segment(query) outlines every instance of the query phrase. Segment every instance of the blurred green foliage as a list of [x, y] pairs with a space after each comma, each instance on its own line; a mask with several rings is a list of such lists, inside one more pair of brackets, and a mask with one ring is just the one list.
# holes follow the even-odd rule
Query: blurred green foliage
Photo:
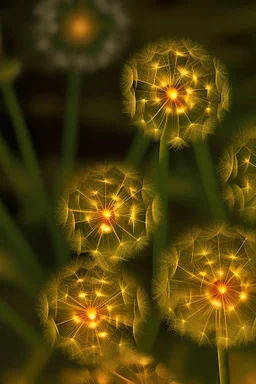
[[[231, 111], [217, 128], [215, 135], [208, 140], [213, 160], [216, 166], [221, 153], [237, 129], [241, 129], [249, 121], [255, 121], [256, 81], [255, 65], [256, 61], [256, 6], [255, 1], [227, 0], [180, 0], [138, 0], [126, 2], [131, 20], [131, 32], [130, 43], [124, 52], [112, 66], [94, 74], [85, 76], [81, 95], [81, 119], [79, 134], [78, 164], [89, 164], [95, 161], [123, 160], [137, 130], [130, 126], [129, 120], [122, 112], [122, 100], [119, 88], [120, 76], [124, 62], [131, 54], [147, 42], [166, 37], [189, 37], [200, 43], [213, 55], [221, 59], [229, 70], [233, 96]], [[51, 354], [41, 341], [41, 331], [35, 308], [37, 294], [43, 287], [43, 283], [37, 279], [33, 269], [19, 261], [20, 252], [17, 237], [9, 238], [0, 224], [0, 282], [1, 298], [10, 305], [9, 309], [0, 303], [0, 311], [4, 313], [5, 323], [1, 322], [0, 373], [0, 382], [5, 384], [18, 383], [55, 383], [66, 384], [62, 371], [79, 368], [76, 364], [70, 361], [57, 350]], [[64, 111], [67, 74], [60, 72], [44, 72], [44, 62], [40, 61], [34, 48], [35, 41], [31, 32], [32, 12], [36, 1], [27, 0], [0, 3], [4, 51], [7, 56], [18, 57], [23, 63], [23, 72], [15, 84], [28, 124], [36, 152], [39, 157], [46, 185], [50, 192], [55, 179], [59, 157]], [[180, 233], [193, 225], [210, 224], [212, 218], [192, 148], [171, 152], [169, 188], [170, 243], [176, 240]], [[23, 168], [15, 162], [14, 175], [23, 181], [21, 188], [22, 200], [16, 198], [4, 174], [0, 173], [0, 192], [9, 212], [41, 264], [44, 275], [43, 281], [57, 269], [56, 255], [47, 229], [40, 216], [39, 202]], [[217, 356], [215, 348], [201, 347], [169, 331], [163, 322], [154, 347], [155, 356], [168, 364], [184, 384], [217, 384]], [[231, 384], [256, 384], [255, 360], [256, 356], [256, 343], [230, 352]], [[151, 272], [151, 247], [126, 265], [148, 290], [150, 286]], [[0, 106], [1, 131], [18, 159], [19, 155], [11, 123], [2, 102]], [[146, 159], [140, 165], [141, 170], [150, 177], [155, 166], [156, 144], [150, 144]], [[24, 322], [30, 325], [22, 339], [11, 324], [10, 318], [18, 323], [20, 331]], [[31, 296], [26, 287], [25, 280], [36, 285]], [[229, 222], [244, 224], [234, 215], [228, 213]], [[16, 310], [21, 319], [13, 317], [10, 308]]]

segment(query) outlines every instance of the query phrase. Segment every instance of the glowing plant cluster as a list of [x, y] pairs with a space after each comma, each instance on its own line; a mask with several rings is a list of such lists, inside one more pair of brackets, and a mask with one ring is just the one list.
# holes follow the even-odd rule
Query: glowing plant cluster
[[161, 272], [155, 284], [155, 294], [164, 315], [171, 323], [171, 327], [175, 329], [180, 333], [189, 335], [200, 343], [216, 343], [225, 347], [242, 343], [252, 340], [255, 335], [256, 289], [256, 240], [255, 233], [228, 228], [223, 225], [202, 230], [196, 228], [185, 236], [167, 252], [162, 263]]
[[35, 11], [37, 19], [36, 29], [38, 34], [37, 43], [37, 48], [42, 52], [48, 55], [56, 66], [64, 68], [72, 67], [73, 69], [92, 71], [101, 67], [108, 65], [117, 55], [127, 39], [127, 34], [128, 20], [126, 15], [123, 11], [120, 3], [103, 0], [47, 0], [38, 5]]
[[60, 223], [64, 224], [67, 236], [75, 250], [78, 254], [88, 252], [97, 258], [99, 262], [107, 260], [113, 262], [130, 257], [134, 251], [142, 249], [148, 242], [148, 235], [154, 228], [159, 218], [158, 199], [153, 197], [152, 187], [147, 181], [143, 180], [134, 172], [123, 167], [111, 165], [99, 165], [78, 176], [60, 203], [59, 212]]
[[67, 384], [71, 380], [75, 378], [77, 379], [76, 383], [83, 384], [87, 383], [98, 384], [108, 384], [112, 383], [121, 384], [125, 383], [136, 384], [180, 384], [174, 378], [174, 376], [165, 364], [155, 362], [152, 357], [141, 355], [137, 353], [129, 354], [118, 360], [113, 360], [103, 363], [100, 367], [90, 371], [85, 369], [78, 372], [70, 372], [68, 377], [66, 380], [66, 371], [63, 375], [63, 384]]
[[211, 58], [199, 45], [187, 40], [179, 41], [168, 40], [155, 44], [149, 45], [132, 58], [125, 67], [123, 75], [122, 87], [125, 98], [125, 110], [131, 115], [133, 122], [147, 134], [158, 140], [163, 134], [171, 146], [177, 148], [185, 146], [189, 142], [199, 138], [204, 138], [208, 134], [212, 132], [216, 121], [221, 119], [224, 113], [229, 107], [229, 88], [226, 71], [219, 60]]
[[244, 131], [237, 135], [233, 142], [224, 153], [220, 163], [220, 171], [222, 180], [224, 184], [224, 198], [231, 209], [237, 209], [240, 214], [248, 221], [252, 222], [256, 222], [256, 131], [254, 126], [252, 129]]
[[103, 358], [107, 356], [121, 355], [134, 346], [139, 332], [147, 313], [147, 299], [144, 293], [133, 280], [122, 272], [118, 274], [107, 272], [91, 261], [77, 260], [62, 271], [49, 285], [41, 297], [39, 311], [45, 330], [45, 335], [50, 342], [57, 347], [64, 348], [70, 357], [79, 360], [83, 363], [90, 361], [96, 362], [99, 357]]

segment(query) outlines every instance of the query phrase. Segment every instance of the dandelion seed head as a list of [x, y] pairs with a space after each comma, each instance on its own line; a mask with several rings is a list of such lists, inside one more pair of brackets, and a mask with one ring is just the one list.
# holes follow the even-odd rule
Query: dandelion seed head
[[146, 294], [141, 292], [135, 281], [121, 272], [117, 274], [102, 269], [95, 263], [91, 261], [77, 260], [63, 270], [46, 288], [38, 305], [46, 337], [52, 346], [59, 347], [66, 351], [70, 358], [78, 360], [82, 363], [88, 362], [97, 363], [100, 359], [122, 355], [126, 351], [135, 347], [141, 324], [144, 322], [147, 311], [147, 302]]
[[199, 138], [203, 139], [212, 132], [216, 122], [222, 118], [225, 112], [229, 107], [230, 91], [227, 79], [227, 72], [219, 61], [210, 57], [199, 45], [189, 40], [167, 40], [147, 46], [132, 58], [125, 66], [122, 78], [122, 89], [125, 100], [125, 111], [131, 116], [133, 123], [153, 138], [159, 140], [164, 131], [167, 141], [173, 148], [182, 148], [190, 142]]
[[219, 167], [219, 171], [223, 186], [223, 195], [226, 202], [230, 209], [235, 210], [247, 221], [252, 223], [256, 223], [256, 134], [255, 127], [253, 127], [237, 134], [230, 146], [225, 150], [220, 161]]
[[254, 339], [255, 333], [256, 287], [256, 238], [254, 233], [236, 228], [230, 228], [223, 225], [216, 225], [206, 229], [196, 229], [183, 236], [179, 242], [166, 252], [162, 260], [160, 272], [158, 277], [154, 284], [154, 292], [164, 317], [168, 319], [170, 326], [180, 333], [191, 337], [201, 344], [218, 342], [226, 348], [230, 346], [248, 342]]
[[64, 0], [43, 0], [36, 8], [34, 13], [36, 19], [35, 28], [38, 50], [46, 56], [52, 61], [52, 66], [64, 69], [72, 68], [81, 71], [94, 71], [110, 64], [118, 54], [127, 41], [127, 34], [129, 23], [128, 18], [120, 2], [101, 0], [93, 0], [89, 2], [85, 0], [76, 0], [72, 1]]
[[150, 233], [154, 230], [160, 218], [160, 206], [158, 198], [154, 194], [153, 187], [149, 181], [141, 179], [138, 174], [129, 169], [116, 166], [104, 166], [98, 165], [86, 172], [80, 173], [61, 199], [59, 207], [59, 221], [63, 226], [68, 239], [74, 250], [78, 253], [88, 252], [97, 259], [115, 263], [119, 260], [123, 260], [147, 245]]

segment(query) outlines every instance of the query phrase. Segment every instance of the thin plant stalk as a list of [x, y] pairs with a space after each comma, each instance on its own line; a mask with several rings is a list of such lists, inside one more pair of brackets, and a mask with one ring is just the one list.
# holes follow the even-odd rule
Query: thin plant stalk
[[223, 347], [219, 345], [217, 345], [218, 356], [218, 360], [219, 374], [220, 384], [230, 384], [229, 371], [228, 350]]
[[193, 146], [200, 174], [205, 191], [211, 213], [213, 219], [217, 221], [227, 221], [226, 213], [223, 201], [222, 201], [220, 192], [213, 163], [208, 144], [206, 140], [198, 140], [193, 143]]
[[62, 235], [55, 222], [55, 218], [51, 208], [41, 175], [40, 169], [33, 146], [28, 131], [22, 111], [16, 96], [12, 83], [5, 83], [1, 88], [7, 109], [13, 124], [23, 160], [31, 178], [31, 183], [33, 186], [35, 195], [38, 196], [38, 200], [41, 205], [41, 211], [45, 214], [45, 219], [48, 224], [56, 250], [58, 258], [61, 264], [68, 259], [68, 251]]
[[32, 346], [38, 346], [39, 344], [43, 344], [40, 334], [18, 314], [10, 305], [3, 300], [5, 299], [0, 298], [0, 321], [10, 328], [26, 343]]
[[134, 138], [133, 141], [125, 158], [125, 162], [132, 165], [136, 168], [139, 167], [145, 155], [147, 150], [149, 147], [151, 143], [151, 139], [143, 134], [143, 132], [139, 131]]
[[26, 194], [25, 191], [26, 185], [24, 188], [24, 174], [23, 170], [11, 152], [2, 135], [0, 133], [0, 163], [1, 167], [5, 174], [13, 190], [20, 200], [24, 200]]
[[80, 98], [82, 79], [80, 71], [70, 71], [68, 78], [67, 94], [66, 105], [64, 121], [64, 126], [62, 143], [61, 166], [55, 192], [55, 197], [57, 200], [62, 192], [64, 187], [70, 176], [75, 167], [77, 149], [77, 145], [78, 125], [79, 121], [80, 101], [79, 103]]
[[9, 242], [16, 251], [16, 258], [20, 265], [25, 265], [33, 270], [33, 273], [37, 273], [37, 277], [42, 275], [41, 267], [33, 251], [28, 242], [27, 242], [19, 228], [12, 219], [9, 213], [6, 209], [3, 203], [0, 200], [0, 227], [5, 235], [9, 238]]
[[[158, 273], [158, 267], [161, 254], [168, 247], [168, 191], [169, 169], [169, 150], [166, 137], [166, 129], [164, 129], [160, 141], [158, 159], [158, 166], [156, 169], [156, 173], [155, 177], [156, 181], [156, 192], [158, 195], [160, 200], [162, 215], [161, 220], [153, 235], [153, 249], [152, 272], [152, 279], [155, 279]], [[144, 332], [147, 337], [142, 342], [142, 348], [145, 353], [151, 353], [161, 323], [161, 319], [159, 314], [159, 310], [156, 303], [151, 304], [150, 319], [147, 324]]]

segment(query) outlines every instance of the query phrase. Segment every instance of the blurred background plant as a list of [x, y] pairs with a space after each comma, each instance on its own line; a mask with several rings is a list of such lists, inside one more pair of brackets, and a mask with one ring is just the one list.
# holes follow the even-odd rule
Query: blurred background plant
[[[87, 77], [80, 99], [81, 107], [77, 163], [88, 166], [96, 161], [123, 160], [138, 130], [131, 127], [129, 118], [122, 113], [122, 98], [119, 85], [124, 62], [132, 54], [150, 41], [173, 37], [177, 38], [188, 37], [198, 42], [210, 53], [226, 64], [232, 89], [232, 110], [208, 141], [215, 166], [234, 133], [255, 117], [256, 81], [255, 66], [256, 54], [254, 49], [256, 37], [256, 7], [254, 1], [243, 2], [236, 0], [231, 2], [224, 0], [195, 1], [139, 0], [125, 3], [130, 15], [131, 25], [131, 41], [113, 64]], [[49, 352], [41, 342], [41, 330], [35, 311], [36, 300], [33, 296], [44, 287], [40, 279], [34, 279], [34, 269], [27, 266], [31, 259], [23, 260], [23, 255], [35, 255], [44, 272], [51, 275], [57, 268], [56, 253], [48, 232], [42, 221], [38, 196], [31, 192], [30, 179], [21, 166], [16, 138], [2, 98], [1, 100], [1, 133], [13, 152], [12, 173], [14, 180], [20, 183], [24, 199], [17, 199], [9, 182], [1, 169], [0, 185], [1, 195], [5, 205], [5, 224], [9, 224], [7, 234], [0, 225], [1, 254], [5, 255], [1, 270], [1, 327], [1, 349], [0, 376], [3, 383], [60, 383], [60, 371], [78, 369], [75, 363], [69, 361], [56, 350], [50, 358]], [[5, 54], [8, 58], [17, 57], [21, 60], [23, 71], [16, 81], [16, 88], [48, 191], [52, 191], [58, 174], [60, 146], [64, 113], [66, 102], [66, 74], [62, 72], [43, 72], [44, 63], [34, 50], [35, 40], [30, 30], [34, 19], [32, 11], [37, 3], [35, 0], [25, 0], [21, 3], [16, 0], [0, 2], [1, 17]], [[176, 240], [179, 234], [193, 225], [203, 225], [212, 222], [212, 210], [206, 197], [192, 148], [185, 148], [181, 151], [173, 152], [170, 165], [169, 190], [169, 214], [172, 219], [169, 242]], [[165, 362], [184, 384], [217, 384], [217, 361], [215, 351], [206, 346], [200, 347], [172, 332], [162, 323], [154, 347], [154, 355], [161, 361]], [[256, 345], [230, 349], [231, 384], [252, 384], [256, 381], [255, 362]], [[152, 273], [151, 256], [152, 248], [142, 251], [138, 257], [128, 262], [126, 267], [149, 292]], [[137, 162], [144, 174], [150, 176], [157, 159], [156, 147], [153, 143], [148, 146], [146, 160]], [[242, 219], [232, 212], [227, 217], [232, 224], [243, 224]], [[20, 279], [14, 268], [19, 268], [18, 263], [24, 267], [25, 278]], [[14, 226], [8, 221], [10, 217], [16, 221]], [[27, 239], [26, 248], [22, 242], [23, 236]], [[36, 287], [31, 290], [31, 284], [34, 280]]]

